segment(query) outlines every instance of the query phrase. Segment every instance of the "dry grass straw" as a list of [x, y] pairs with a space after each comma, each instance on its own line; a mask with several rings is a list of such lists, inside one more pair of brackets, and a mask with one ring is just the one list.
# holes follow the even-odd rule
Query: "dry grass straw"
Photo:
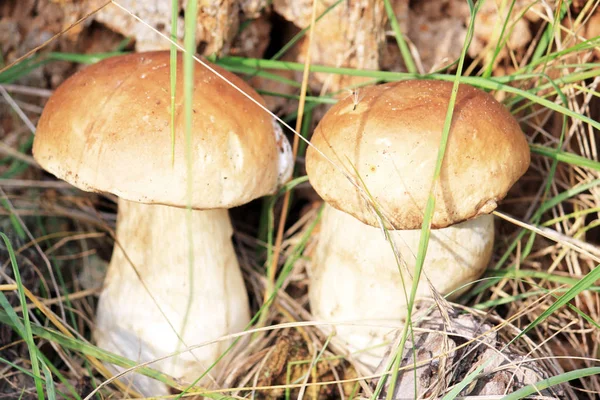
[[[290, 191], [286, 191], [284, 195], [281, 210], [276, 236], [271, 265], [267, 268], [269, 281], [271, 287], [265, 291], [263, 302], [266, 303], [270, 297], [274, 288], [275, 280], [283, 236], [283, 232], [286, 224], [290, 198]], [[316, 20], [317, 0], [312, 0], [312, 6], [310, 27], [308, 33], [308, 49], [303, 72], [301, 88], [297, 114], [295, 132], [301, 132], [304, 114], [305, 101], [307, 92], [309, 76], [309, 71], [311, 63], [311, 46], [314, 35], [314, 25]], [[299, 135], [295, 134], [293, 138], [292, 151], [292, 158], [295, 165], [298, 153], [299, 141]]]

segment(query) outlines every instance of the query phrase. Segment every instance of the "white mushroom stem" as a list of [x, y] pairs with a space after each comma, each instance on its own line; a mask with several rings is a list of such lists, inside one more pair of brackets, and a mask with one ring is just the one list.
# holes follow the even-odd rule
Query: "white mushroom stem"
[[[416, 257], [421, 230], [389, 231], [401, 258], [408, 268], [401, 268], [405, 280], [403, 284], [394, 253], [389, 242], [385, 239], [381, 230], [364, 224], [351, 216], [327, 205], [323, 211], [319, 236], [312, 263], [310, 289], [310, 302], [312, 313], [317, 320], [338, 323], [335, 327], [338, 336], [353, 352], [361, 350], [353, 357], [371, 368], [376, 368], [383, 358], [389, 341], [393, 339], [394, 327], [399, 327], [406, 317], [406, 299], [410, 294]], [[446, 294], [478, 278], [485, 270], [491, 257], [494, 237], [493, 218], [490, 214], [443, 229], [432, 230], [428, 249], [422, 273], [427, 276], [439, 293]], [[430, 290], [422, 275], [416, 297], [431, 297]]]
[[[188, 210], [160, 205], [141, 204], [120, 199], [117, 226], [117, 239], [97, 311], [95, 338], [98, 346], [138, 362], [149, 361], [231, 333], [242, 331], [249, 321], [249, 308], [247, 294], [231, 240], [232, 229], [227, 210], [191, 211], [192, 234], [190, 243], [187, 226]], [[188, 382], [194, 382], [226, 349], [231, 342], [223, 341], [152, 364], [151, 367]], [[166, 385], [137, 374], [131, 374], [135, 389], [145, 395], [163, 395], [168, 393]], [[193, 249], [193, 268], [189, 268], [190, 244]], [[179, 342], [178, 333], [184, 342]]]

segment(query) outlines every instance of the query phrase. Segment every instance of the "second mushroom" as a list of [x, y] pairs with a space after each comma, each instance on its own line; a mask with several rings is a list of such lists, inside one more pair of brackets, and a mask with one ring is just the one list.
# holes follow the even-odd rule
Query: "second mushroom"
[[[320, 122], [312, 139], [313, 146], [307, 151], [306, 166], [311, 185], [328, 204], [323, 213], [319, 238], [312, 262], [310, 289], [310, 306], [315, 318], [335, 324], [338, 335], [361, 362], [374, 369], [381, 361], [394, 330], [406, 317], [407, 297], [410, 293], [424, 212], [432, 181], [445, 118], [452, 89], [452, 83], [433, 81], [403, 81], [361, 89], [358, 103], [352, 97], [341, 101], [331, 108]], [[455, 105], [441, 176], [434, 188], [436, 206], [432, 221], [432, 234], [422, 272], [439, 293], [448, 294], [477, 279], [485, 270], [491, 258], [494, 235], [493, 217], [489, 214], [528, 167], [530, 160], [528, 144], [518, 124], [508, 111], [490, 95], [467, 85], [460, 85]], [[388, 229], [400, 259], [398, 261], [390, 243], [382, 236], [381, 223]], [[432, 296], [423, 277], [417, 292], [417, 296]], [[354, 185], [333, 164], [340, 166], [354, 179]], [[381, 221], [371, 202], [378, 206], [384, 217]]]

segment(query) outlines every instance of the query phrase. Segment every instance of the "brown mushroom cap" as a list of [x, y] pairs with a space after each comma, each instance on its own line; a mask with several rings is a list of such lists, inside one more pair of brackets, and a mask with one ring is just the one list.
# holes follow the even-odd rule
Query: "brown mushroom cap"
[[[330, 109], [318, 125], [311, 142], [334, 162], [343, 165], [349, 175], [356, 177], [356, 172], [373, 198], [391, 221], [390, 229], [420, 229], [433, 175], [444, 123], [453, 83], [427, 80], [413, 80], [384, 84], [359, 90], [358, 103], [351, 96], [339, 102]], [[530, 154], [527, 142], [518, 124], [508, 111], [490, 95], [468, 85], [460, 85], [440, 179], [435, 188], [436, 205], [432, 222], [432, 228], [442, 228], [493, 211], [497, 204], [529, 166]], [[350, 214], [368, 225], [379, 226], [378, 220], [356, 188], [328, 161], [313, 149], [309, 148], [306, 159], [306, 167], [312, 185], [322, 198], [335, 208]]]
[[[175, 155], [173, 164], [171, 153], [171, 116], [169, 51], [132, 54], [105, 59], [77, 73], [64, 82], [48, 101], [39, 122], [33, 148], [34, 157], [44, 168], [58, 177], [84, 190], [98, 192], [109, 192], [131, 201], [182, 207], [186, 205], [187, 173], [185, 142], [183, 92], [183, 69], [181, 53], [178, 60], [175, 114]], [[271, 117], [258, 106], [200, 64], [196, 63], [194, 79], [192, 150], [192, 207], [198, 209], [229, 208], [273, 192], [279, 181], [281, 147], [285, 138], [277, 137]], [[212, 67], [260, 103], [265, 104], [258, 94], [241, 79], [218, 67]]]

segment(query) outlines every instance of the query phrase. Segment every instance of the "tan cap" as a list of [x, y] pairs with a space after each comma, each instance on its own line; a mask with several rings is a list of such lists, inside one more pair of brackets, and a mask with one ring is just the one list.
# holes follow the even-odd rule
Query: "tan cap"
[[[392, 223], [391, 229], [420, 229], [434, 171], [442, 132], [453, 83], [424, 80], [412, 80], [385, 84], [361, 89], [357, 98], [348, 97], [332, 107], [318, 125], [311, 142], [334, 162], [343, 165], [349, 175], [356, 177], [355, 169], [372, 197]], [[460, 85], [453, 116], [453, 123], [450, 133], [440, 179], [435, 189], [436, 205], [432, 223], [432, 228], [442, 228], [492, 211], [514, 183], [528, 168], [530, 160], [528, 144], [518, 124], [508, 111], [490, 95], [467, 85]], [[306, 159], [306, 167], [312, 185], [322, 198], [335, 208], [350, 214], [369, 225], [379, 226], [378, 219], [359, 192], [332, 164], [310, 147]]]
[[[175, 158], [172, 164], [170, 120], [171, 116], [169, 51], [132, 54], [110, 58], [93, 65], [72, 76], [59, 87], [47, 103], [39, 122], [33, 146], [34, 156], [41, 166], [58, 177], [86, 191], [109, 192], [131, 201], [178, 206], [186, 206], [187, 172], [185, 145], [182, 56], [178, 58], [175, 115]], [[194, 78], [193, 129], [191, 142], [192, 164], [192, 207], [199, 209], [229, 208], [273, 192], [280, 182], [288, 178], [291, 171], [291, 151], [287, 140], [269, 115], [254, 103], [206, 68], [196, 62]], [[241, 79], [223, 69], [213, 66], [220, 73], [260, 103], [265, 104], [258, 94]]]

